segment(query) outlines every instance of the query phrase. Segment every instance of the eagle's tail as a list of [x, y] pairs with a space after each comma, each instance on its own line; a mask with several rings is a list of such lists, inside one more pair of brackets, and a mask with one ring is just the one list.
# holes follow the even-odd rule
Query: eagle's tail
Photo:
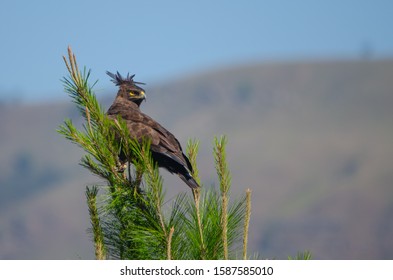
[[188, 173], [188, 175], [187, 173], [185, 177], [183, 174], [178, 174], [181, 179], [192, 189], [198, 188], [200, 187], [193, 177]]

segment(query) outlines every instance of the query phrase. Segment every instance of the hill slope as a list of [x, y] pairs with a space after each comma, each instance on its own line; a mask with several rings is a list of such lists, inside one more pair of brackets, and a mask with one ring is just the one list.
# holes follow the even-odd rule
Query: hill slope
[[[233, 192], [236, 196], [249, 187], [253, 189], [253, 206], [251, 236], [253, 248], [266, 258], [283, 258], [302, 250], [310, 250], [317, 259], [370, 259], [393, 258], [393, 219], [393, 121], [393, 61], [335, 61], [333, 62], [279, 63], [248, 65], [202, 73], [148, 89], [147, 102], [142, 105], [143, 110], [172, 131], [185, 147], [188, 138], [201, 139], [201, 151], [198, 159], [203, 183], [209, 185], [215, 181], [211, 145], [214, 135], [226, 134], [229, 138], [228, 153], [229, 165], [233, 173]], [[2, 155], [0, 161], [0, 258], [93, 258], [93, 250], [85, 230], [89, 224], [83, 194], [86, 183], [101, 183], [77, 165], [81, 151], [56, 134], [55, 130], [66, 116], [79, 121], [72, 104], [59, 104], [3, 107], [0, 113], [0, 150]], [[187, 187], [177, 178], [162, 171], [169, 190], [168, 198], [180, 191], [188, 191]], [[102, 101], [107, 107], [114, 95], [102, 95]]]

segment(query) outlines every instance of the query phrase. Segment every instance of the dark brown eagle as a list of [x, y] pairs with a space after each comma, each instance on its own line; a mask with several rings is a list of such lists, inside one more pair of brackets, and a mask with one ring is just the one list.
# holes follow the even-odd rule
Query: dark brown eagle
[[149, 139], [151, 142], [150, 146], [153, 159], [159, 166], [168, 170], [169, 172], [177, 174], [190, 188], [197, 188], [199, 186], [192, 176], [192, 167], [189, 160], [182, 151], [181, 145], [172, 133], [171, 133], [157, 122], [147, 115], [141, 112], [139, 107], [141, 103], [146, 98], [145, 91], [137, 84], [144, 84], [133, 81], [135, 75], [123, 77], [118, 72], [115, 74], [108, 72], [107, 73], [119, 88], [117, 95], [113, 103], [108, 110], [107, 114], [110, 118], [115, 119], [119, 116], [125, 120], [131, 136], [139, 141], [143, 139]]

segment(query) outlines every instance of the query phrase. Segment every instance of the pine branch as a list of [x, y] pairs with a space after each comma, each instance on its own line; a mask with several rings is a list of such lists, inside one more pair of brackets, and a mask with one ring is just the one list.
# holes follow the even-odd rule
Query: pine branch
[[174, 233], [174, 227], [171, 227], [170, 230], [168, 237], [167, 244], [167, 260], [171, 260], [172, 258], [171, 249], [173, 233]]
[[294, 257], [289, 256], [288, 259], [289, 260], [311, 260], [312, 258], [312, 254], [308, 251], [307, 250], [303, 252], [298, 252], [296, 256]]
[[215, 165], [220, 184], [220, 189], [222, 194], [228, 194], [228, 193], [230, 189], [231, 181], [231, 177], [230, 172], [227, 165], [226, 154], [225, 147], [226, 149], [227, 140], [226, 136], [222, 136], [219, 138], [215, 137], [214, 140], [214, 156], [216, 165]]
[[99, 216], [97, 208], [96, 200], [98, 192], [97, 186], [93, 186], [92, 188], [86, 187], [86, 196], [90, 217], [95, 247], [95, 253], [96, 259], [101, 260], [106, 259], [106, 252], [103, 233]]
[[205, 244], [204, 239], [203, 227], [201, 219], [200, 200], [200, 189], [198, 188], [194, 188], [196, 189], [192, 189], [195, 206], [196, 219], [197, 223], [197, 227], [199, 234], [199, 246], [198, 246], [200, 249], [200, 259], [205, 259], [206, 248]]
[[163, 233], [167, 237], [167, 232], [162, 211], [163, 197], [162, 182], [162, 178], [160, 175], [157, 167], [151, 156], [150, 149], [150, 143], [146, 141], [146, 145], [142, 149], [142, 153], [143, 161], [145, 164], [146, 173], [145, 171], [145, 179], [147, 187], [150, 188], [150, 192], [151, 196], [150, 198], [153, 203], [156, 213], [159, 218], [160, 225]]
[[251, 212], [251, 191], [252, 190], [248, 189], [246, 191], [246, 209], [244, 225], [243, 238], [243, 259], [246, 260], [247, 258], [248, 237], [249, 233], [249, 227]]
[[199, 141], [198, 141], [195, 139], [191, 140], [190, 138], [187, 143], [186, 153], [189, 159], [193, 170], [192, 171], [192, 176], [196, 181], [199, 184], [197, 185], [201, 185], [201, 181], [199, 177], [199, 172], [196, 161], [197, 155], [199, 151]]
[[227, 214], [228, 204], [228, 194], [230, 187], [231, 179], [229, 170], [227, 166], [226, 159], [226, 153], [225, 149], [227, 141], [226, 136], [221, 136], [220, 139], [215, 138], [214, 156], [216, 165], [216, 170], [219, 178], [221, 194], [222, 202], [222, 210], [221, 215], [223, 245], [224, 255], [224, 259], [228, 259], [228, 240], [227, 236], [228, 232], [228, 218]]

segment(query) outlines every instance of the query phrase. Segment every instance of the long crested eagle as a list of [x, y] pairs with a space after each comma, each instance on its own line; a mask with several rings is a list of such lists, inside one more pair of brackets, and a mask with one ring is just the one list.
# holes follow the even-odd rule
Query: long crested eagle
[[122, 77], [119, 73], [115, 74], [108, 72], [106, 73], [119, 88], [117, 95], [113, 103], [107, 112], [108, 117], [115, 119], [119, 116], [126, 122], [131, 137], [141, 141], [148, 138], [151, 142], [150, 147], [153, 160], [161, 167], [166, 168], [169, 172], [177, 174], [190, 188], [200, 187], [192, 176], [192, 167], [189, 160], [182, 151], [181, 145], [174, 135], [157, 122], [147, 115], [141, 112], [140, 107], [141, 102], [146, 99], [145, 91], [137, 84], [144, 84], [133, 81], [134, 75], [127, 75], [127, 77]]

